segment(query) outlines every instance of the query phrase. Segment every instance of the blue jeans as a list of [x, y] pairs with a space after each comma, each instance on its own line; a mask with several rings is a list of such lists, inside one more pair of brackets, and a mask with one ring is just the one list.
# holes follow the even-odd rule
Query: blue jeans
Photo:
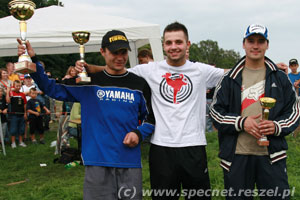
[[9, 132], [11, 136], [19, 136], [24, 134], [25, 128], [25, 124], [24, 115], [19, 115], [13, 114], [11, 115], [10, 116], [10, 125]]

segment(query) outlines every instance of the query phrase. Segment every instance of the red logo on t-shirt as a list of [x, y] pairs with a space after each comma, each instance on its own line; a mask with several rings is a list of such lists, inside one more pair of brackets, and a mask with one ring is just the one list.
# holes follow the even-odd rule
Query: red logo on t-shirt
[[161, 76], [165, 79], [163, 79], [160, 85], [160, 92], [163, 98], [169, 102], [176, 104], [180, 103], [189, 97], [192, 91], [192, 84], [189, 78], [185, 75], [176, 73], [172, 74], [168, 72], [165, 74]]
[[242, 111], [248, 107], [249, 106], [258, 101], [259, 101], [259, 99], [265, 95], [264, 90], [264, 85], [265, 81], [263, 80], [250, 87], [246, 89], [245, 89], [243, 85], [241, 89], [242, 90], [242, 94], [241, 111]]

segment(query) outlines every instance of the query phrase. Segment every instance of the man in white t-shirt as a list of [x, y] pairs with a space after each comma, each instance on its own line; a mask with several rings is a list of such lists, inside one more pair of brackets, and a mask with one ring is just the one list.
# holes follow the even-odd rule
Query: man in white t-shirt
[[[205, 191], [209, 191], [210, 187], [205, 147], [206, 146], [205, 129], [206, 88], [214, 87], [220, 79], [224, 73], [224, 70], [200, 63], [194, 63], [186, 60], [186, 53], [190, 46], [187, 28], [182, 24], [176, 22], [167, 26], [164, 31], [163, 38], [163, 47], [167, 57], [166, 61], [152, 62], [134, 67], [128, 70], [144, 78], [148, 83], [152, 92], [152, 105], [156, 121], [156, 127], [151, 139], [150, 155], [149, 159], [151, 187], [153, 189], [169, 189], [176, 190], [176, 194], [167, 196], [167, 194], [156, 196], [152, 196], [153, 199], [179, 199], [181, 187], [186, 191], [203, 189]], [[76, 62], [76, 69], [81, 70], [84, 65], [90, 73], [103, 69], [85, 63]], [[206, 192], [202, 197], [196, 196], [193, 198], [210, 199], [210, 193]]]

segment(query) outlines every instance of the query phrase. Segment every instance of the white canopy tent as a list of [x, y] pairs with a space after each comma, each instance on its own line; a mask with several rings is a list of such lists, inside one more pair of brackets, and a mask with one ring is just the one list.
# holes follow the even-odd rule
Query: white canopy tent
[[[91, 9], [93, 10], [81, 9], [82, 10], [66, 7], [51, 6], [45, 8], [37, 9], [31, 19], [27, 20], [27, 38], [31, 43], [38, 55], [56, 54], [79, 53], [79, 47], [73, 40], [71, 32], [76, 31], [89, 31], [91, 35], [88, 43], [85, 44], [85, 52], [99, 52], [101, 45], [101, 39], [106, 32], [113, 29], [124, 31], [130, 42], [130, 46], [132, 50], [129, 54], [130, 65], [134, 67], [137, 63], [137, 49], [145, 44], [150, 43], [153, 55], [155, 60], [158, 61], [163, 59], [160, 31], [159, 25], [146, 23], [121, 17], [111, 16], [101, 14], [101, 10]], [[17, 45], [16, 38], [20, 38], [19, 21], [11, 16], [0, 19], [0, 26], [2, 31], [0, 33], [0, 57], [7, 56], [16, 56], [17, 52]]]

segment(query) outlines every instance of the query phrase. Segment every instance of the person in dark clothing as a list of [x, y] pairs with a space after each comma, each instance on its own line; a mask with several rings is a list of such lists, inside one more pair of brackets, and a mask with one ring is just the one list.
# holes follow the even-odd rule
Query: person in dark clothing
[[8, 107], [6, 101], [6, 99], [4, 93], [4, 89], [2, 88], [0, 88], [0, 105], [1, 121], [3, 137], [4, 138], [8, 135], [8, 131], [7, 124], [8, 121], [6, 115], [7, 115]]
[[[218, 130], [221, 164], [223, 168], [225, 189], [232, 191], [231, 195], [227, 195], [225, 199], [253, 199], [255, 184], [259, 195], [261, 199], [289, 199], [289, 188], [286, 164], [287, 151], [288, 147], [285, 137], [299, 126], [300, 108], [298, 97], [287, 75], [276, 66], [265, 54], [269, 46], [268, 30], [265, 26], [258, 24], [251, 24], [246, 30], [244, 35], [243, 46], [246, 54], [229, 72], [225, 74], [222, 80], [216, 87], [215, 94], [211, 108], [211, 115], [214, 121], [214, 125]], [[263, 97], [267, 97], [276, 99], [276, 103], [274, 107], [270, 109], [268, 119], [262, 118], [262, 108], [259, 101]], [[266, 142], [262, 143], [258, 140], [265, 134], [269, 142], [269, 146]], [[268, 196], [262, 191], [271, 191], [272, 194]]]
[[35, 136], [36, 131], [40, 136], [40, 142], [41, 144], [45, 144], [44, 135], [43, 119], [42, 114], [42, 110], [45, 110], [45, 112], [47, 115], [51, 113], [50, 112], [44, 104], [38, 99], [37, 100], [38, 91], [35, 89], [37, 88], [31, 88], [30, 91], [30, 95], [31, 99], [27, 102], [27, 106], [26, 106], [28, 114], [29, 114], [28, 119], [29, 120], [30, 134], [32, 143], [35, 144], [37, 143]]

